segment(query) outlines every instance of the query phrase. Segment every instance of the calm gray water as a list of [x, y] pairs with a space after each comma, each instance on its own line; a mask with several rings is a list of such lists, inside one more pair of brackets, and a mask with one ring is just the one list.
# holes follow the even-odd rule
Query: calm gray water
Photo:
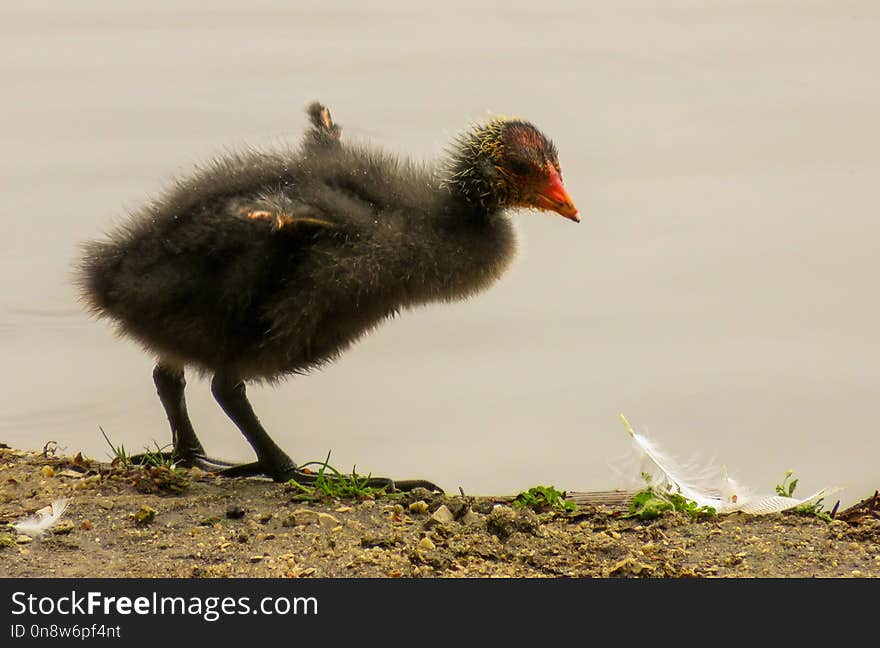
[[[422, 10], [413, 2], [360, 3], [187, 0], [162, 8], [151, 2], [4, 2], [0, 8], [2, 262], [0, 442], [35, 449], [51, 438], [70, 451], [107, 456], [98, 425], [132, 451], [169, 435], [151, 380], [152, 359], [82, 313], [68, 277], [80, 241], [100, 234], [191, 165], [233, 144], [268, 145], [300, 137], [304, 104], [317, 97], [329, 104], [348, 135], [421, 158], [437, 157], [455, 131], [491, 112], [527, 116], [557, 141], [568, 187], [585, 220], [581, 225], [533, 211], [515, 214], [523, 245], [515, 268], [491, 291], [466, 303], [425, 308], [387, 324], [322, 373], [251, 391], [255, 407], [276, 439], [298, 460], [318, 459], [332, 449], [334, 463], [380, 474], [427, 477], [454, 491], [511, 492], [541, 482], [576, 490], [621, 485], [607, 463], [625, 453], [629, 444], [616, 415], [621, 411], [673, 453], [715, 458], [747, 485], [770, 490], [788, 468], [795, 469], [805, 490], [839, 484], [848, 503], [880, 486], [878, 298], [880, 226], [880, 90], [875, 69], [880, 50], [880, 8], [875, 2], [715, 2], [439, 3]], [[249, 460], [249, 449], [210, 397], [206, 382], [190, 380], [190, 413], [212, 455]]]

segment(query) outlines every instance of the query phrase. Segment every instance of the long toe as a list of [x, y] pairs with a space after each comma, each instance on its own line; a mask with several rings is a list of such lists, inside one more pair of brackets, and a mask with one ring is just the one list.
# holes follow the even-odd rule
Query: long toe
[[165, 465], [174, 464], [178, 466], [188, 468], [197, 467], [208, 472], [219, 472], [236, 465], [227, 461], [208, 457], [201, 453], [157, 452], [147, 452], [129, 457], [130, 464], [139, 465], [155, 465], [160, 464]]
[[415, 480], [394, 480], [393, 485], [395, 490], [404, 491], [410, 491], [419, 488], [424, 488], [430, 491], [444, 493], [443, 489], [430, 481], [414, 479]]
[[184, 465], [187, 467], [197, 467], [208, 472], [220, 472], [239, 465], [231, 462], [202, 455], [189, 457]]
[[251, 477], [259, 476], [262, 477], [272, 477], [272, 475], [268, 474], [266, 468], [259, 462], [252, 462], [226, 466], [221, 470], [217, 471], [220, 476], [232, 478]]
[[173, 452], [146, 452], [128, 457], [128, 461], [134, 465], [153, 465], [161, 463], [161, 464], [166, 465], [172, 463], [180, 463], [179, 459], [175, 457]]
[[[228, 466], [216, 472], [223, 477], [237, 478], [246, 477], [266, 477], [278, 482], [285, 482], [292, 479], [304, 486], [312, 486], [322, 479], [329, 482], [340, 481], [344, 476], [330, 475], [326, 473], [322, 475], [293, 466], [278, 467], [272, 466], [265, 466], [258, 461], [249, 463]], [[360, 485], [373, 488], [385, 488], [391, 491], [410, 491], [416, 488], [424, 488], [430, 491], [444, 492], [438, 485], [426, 480], [395, 480], [383, 477], [369, 477]]]
[[[419, 488], [424, 488], [430, 491], [443, 493], [444, 492], [440, 487], [429, 481], [425, 480], [396, 480], [384, 477], [370, 477], [360, 483], [361, 485], [372, 488], [385, 488], [391, 491], [409, 491]], [[297, 468], [291, 471], [285, 480], [294, 479], [299, 483], [306, 486], [313, 485], [318, 479], [318, 474], [313, 472], [308, 472]], [[327, 475], [325, 472], [323, 479], [329, 481], [338, 481], [345, 476]]]

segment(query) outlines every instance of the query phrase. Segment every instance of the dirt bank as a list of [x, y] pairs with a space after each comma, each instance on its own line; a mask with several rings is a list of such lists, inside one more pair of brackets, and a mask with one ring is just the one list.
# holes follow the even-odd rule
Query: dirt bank
[[[423, 491], [373, 500], [297, 502], [294, 488], [259, 480], [224, 479], [198, 471], [183, 471], [176, 477], [164, 469], [123, 469], [85, 459], [0, 448], [0, 576], [25, 577], [377, 577], [584, 576], [701, 577], [880, 576], [880, 498], [871, 498], [827, 523], [813, 516], [783, 514], [761, 517], [735, 515], [695, 521], [674, 512], [648, 522], [623, 518], [625, 510], [590, 506], [574, 512], [537, 512], [512, 506], [509, 498], [446, 496]], [[70, 498], [69, 508], [53, 530], [34, 540], [17, 534], [8, 524], [45, 506], [58, 497]]]

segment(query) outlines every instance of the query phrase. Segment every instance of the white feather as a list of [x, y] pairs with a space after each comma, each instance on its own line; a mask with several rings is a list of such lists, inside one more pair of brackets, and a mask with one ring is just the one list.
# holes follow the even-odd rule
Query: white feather
[[754, 494], [730, 477], [725, 466], [721, 467], [720, 473], [708, 478], [706, 470], [684, 465], [662, 452], [655, 443], [643, 435], [635, 432], [622, 413], [620, 416], [633, 442], [637, 455], [648, 462], [653, 470], [646, 471], [653, 477], [652, 486], [679, 493], [687, 499], [695, 502], [700, 506], [710, 506], [720, 514], [740, 511], [757, 515], [776, 513], [815, 501], [829, 493], [824, 489], [804, 498], [794, 498], [775, 495], [762, 495]]
[[65, 498], [61, 498], [52, 502], [51, 506], [38, 510], [33, 516], [19, 520], [11, 525], [17, 532], [34, 538], [38, 537], [53, 527], [60, 519], [68, 507], [69, 500]]

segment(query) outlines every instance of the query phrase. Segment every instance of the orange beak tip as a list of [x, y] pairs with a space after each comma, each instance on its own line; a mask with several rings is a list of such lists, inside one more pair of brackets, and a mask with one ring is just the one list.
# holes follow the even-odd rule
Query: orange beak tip
[[551, 210], [574, 222], [580, 222], [578, 211], [555, 169], [551, 169], [550, 177], [547, 183], [539, 192], [540, 207]]

